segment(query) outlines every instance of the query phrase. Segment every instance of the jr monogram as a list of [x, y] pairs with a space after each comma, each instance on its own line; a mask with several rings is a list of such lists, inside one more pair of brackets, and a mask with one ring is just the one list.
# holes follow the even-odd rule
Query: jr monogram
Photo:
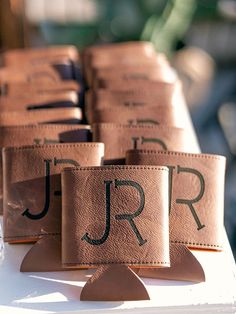
[[198, 231], [205, 227], [201, 222], [193, 205], [201, 200], [204, 194], [205, 190], [205, 181], [203, 176], [198, 170], [191, 168], [182, 167], [178, 165], [179, 166], [167, 166], [169, 170], [169, 213], [171, 210], [172, 190], [173, 180], [173, 174], [176, 167], [177, 175], [181, 173], [188, 173], [195, 176], [199, 179], [200, 185], [200, 190], [198, 194], [195, 198], [191, 199], [182, 199], [178, 198], [174, 201], [178, 204], [184, 204], [188, 206], [190, 210], [195, 222], [197, 225], [197, 229]]
[[[134, 188], [138, 191], [140, 198], [140, 204], [138, 208], [134, 213], [130, 214], [126, 213], [120, 214], [115, 215], [115, 219], [120, 221], [127, 220], [134, 233], [137, 238], [138, 242], [141, 247], [143, 245], [148, 241], [143, 239], [134, 221], [135, 218], [139, 216], [142, 212], [144, 208], [145, 204], [145, 195], [143, 189], [140, 184], [134, 181], [130, 180], [122, 180], [114, 179], [115, 189], [124, 186], [130, 186]], [[100, 245], [104, 243], [108, 238], [110, 232], [111, 216], [111, 186], [114, 182], [111, 180], [104, 180], [105, 187], [106, 207], [106, 215], [105, 222], [106, 224], [104, 232], [100, 239], [92, 239], [86, 232], [81, 239], [92, 245]]]
[[[25, 216], [30, 219], [35, 220], [41, 219], [47, 215], [50, 205], [50, 169], [52, 161], [51, 159], [46, 159], [45, 161], [44, 159], [45, 167], [45, 204], [43, 210], [37, 214], [32, 214], [28, 208], [23, 211], [22, 215]], [[58, 159], [54, 156], [53, 163], [55, 167], [59, 164], [69, 164], [75, 166], [79, 166], [79, 164], [77, 161], [70, 159]], [[57, 196], [61, 194], [60, 191], [55, 191], [54, 195], [58, 195]]]
[[133, 137], [131, 138], [133, 145], [133, 149], [138, 149], [138, 143], [140, 142], [141, 146], [142, 145], [146, 143], [154, 143], [159, 144], [162, 148], [162, 149], [166, 151], [167, 150], [167, 146], [166, 145], [161, 139], [157, 138], [146, 138], [142, 136], [140, 137]]

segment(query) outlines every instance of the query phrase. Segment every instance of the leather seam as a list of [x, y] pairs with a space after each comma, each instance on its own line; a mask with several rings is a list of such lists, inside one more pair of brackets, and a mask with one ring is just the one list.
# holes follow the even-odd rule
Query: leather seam
[[145, 150], [139, 150], [138, 152], [134, 151], [131, 152], [131, 151], [127, 153], [127, 155], [130, 154], [139, 155], [144, 154], [149, 155], [147, 154], [160, 155], [165, 155], [182, 156], [194, 157], [202, 159], [209, 159], [222, 160], [226, 158], [224, 156], [216, 155], [204, 154], [200, 153], [198, 154], [181, 152], [175, 152], [171, 151], [167, 152], [161, 151], [148, 150], [144, 151]]
[[[6, 129], [10, 130], [14, 129], [18, 130], [25, 129], [63, 129], [68, 130], [66, 129], [73, 130], [81, 130], [83, 129], [90, 130], [90, 129], [89, 125], [84, 125], [86, 127], [82, 128], [74, 126], [74, 127], [68, 125], [68, 128], [66, 125], [62, 125], [54, 126], [53, 124], [51, 125], [31, 125], [13, 126], [9, 126], [3, 127], [5, 126], [0, 127], [0, 130], [6, 130]], [[83, 126], [82, 125], [78, 125], [81, 126]]]
[[102, 172], [106, 170], [116, 170], [120, 169], [127, 170], [158, 170], [169, 171], [167, 167], [163, 166], [164, 167], [152, 166], [138, 166], [140, 165], [134, 166], [126, 166], [118, 165], [116, 166], [102, 166], [102, 169], [99, 165], [96, 169], [96, 167], [86, 167], [76, 168], [78, 167], [70, 168], [64, 168], [63, 171], [65, 172], [69, 172], [86, 171], [90, 170], [94, 171], [98, 171]]
[[141, 125], [143, 124], [137, 125], [117, 124], [113, 123], [112, 123], [95, 123], [92, 125], [99, 129], [144, 129], [146, 128], [151, 129], [155, 129], [172, 130], [179, 130], [186, 131], [182, 128], [176, 127], [172, 127], [161, 125], [156, 126], [148, 125]]
[[12, 236], [8, 236], [0, 237], [0, 238], [9, 239], [19, 238], [26, 237], [41, 236], [56, 235], [61, 235], [61, 233], [40, 233], [38, 234], [22, 235]]
[[170, 241], [171, 243], [178, 244], [194, 245], [206, 247], [216, 247], [221, 248], [224, 246], [219, 245], [209, 244], [199, 243], [184, 241]]
[[96, 262], [98, 263], [92, 262], [79, 262], [81, 263], [76, 262], [74, 263], [70, 262], [62, 263], [64, 265], [76, 265], [74, 264], [83, 265], [95, 265], [112, 264], [143, 264], [163, 264], [168, 265], [171, 263], [167, 262], [158, 262], [152, 261], [148, 262], [144, 261], [130, 262], [131, 261], [117, 262], [105, 262], [101, 261], [103, 262]]
[[63, 145], [65, 148], [70, 147], [75, 147], [73, 148], [80, 147], [99, 147], [99, 146], [104, 143], [92, 143], [86, 142], [88, 143], [78, 143], [74, 144], [64, 143], [53, 144], [37, 145], [32, 145], [20, 147], [8, 147], [4, 148], [4, 151], [22, 151], [36, 149], [41, 149], [48, 150], [48, 148], [61, 148]]

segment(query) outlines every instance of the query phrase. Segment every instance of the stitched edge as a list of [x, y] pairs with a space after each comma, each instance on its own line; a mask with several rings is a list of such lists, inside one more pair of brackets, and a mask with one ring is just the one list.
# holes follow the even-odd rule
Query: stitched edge
[[0, 130], [4, 130], [8, 129], [10, 130], [17, 129], [15, 130], [28, 129], [63, 129], [68, 130], [66, 129], [73, 130], [79, 130], [84, 129], [89, 130], [91, 129], [90, 125], [86, 124], [85, 125], [81, 124], [75, 125], [74, 126], [67, 124], [69, 125], [59, 124], [56, 125], [52, 124], [38, 124], [34, 125], [30, 125], [12, 126], [0, 126]]
[[[48, 109], [44, 108], [46, 109], [42, 108], [44, 109], [36, 109], [32, 111], [28, 111], [24, 112], [25, 111], [20, 111], [4, 112], [0, 113], [0, 117], [16, 115], [24, 115], [22, 114], [30, 115], [34, 115], [36, 113], [41, 112]], [[56, 107], [48, 110], [57, 110], [59, 112], [68, 111], [68, 108], [70, 112], [74, 112], [75, 111], [79, 114], [78, 117], [82, 117], [82, 113], [81, 108], [77, 107], [73, 106], [75, 107], [63, 107], [65, 108]]]
[[86, 142], [82, 142], [80, 143], [73, 144], [67, 143], [47, 144], [43, 145], [29, 145], [17, 147], [4, 147], [3, 149], [4, 153], [6, 151], [18, 151], [33, 150], [37, 148], [38, 149], [43, 149], [47, 150], [49, 148], [59, 148], [63, 146], [66, 147], [97, 147], [105, 145], [102, 143], [96, 142], [98, 143]]
[[19, 238], [30, 237], [47, 236], [50, 235], [54, 236], [52, 235], [61, 235], [61, 233], [40, 233], [38, 234], [23, 235], [19, 236], [20, 235], [16, 236], [6, 236], [2, 237], [4, 240], [11, 239]]
[[171, 243], [180, 244], [192, 245], [196, 246], [207, 247], [214, 247], [223, 248], [223, 246], [219, 245], [209, 244], [199, 243], [184, 241], [179, 241], [175, 240], [177, 241], [170, 241]]
[[127, 153], [127, 155], [132, 154], [137, 155], [142, 154], [165, 155], [170, 155], [181, 156], [194, 157], [204, 159], [210, 159], [221, 160], [225, 160], [226, 158], [225, 156], [221, 155], [210, 154], [194, 153], [179, 152], [171, 151], [166, 151], [148, 150], [128, 150]]
[[164, 167], [152, 166], [142, 166], [136, 165], [132, 166], [128, 165], [116, 165], [118, 166], [112, 165], [104, 165], [106, 166], [101, 166], [93, 167], [95, 166], [87, 167], [83, 167], [77, 168], [79, 167], [70, 168], [68, 167], [64, 168], [62, 172], [73, 172], [90, 170], [95, 171], [113, 170], [117, 170], [121, 169], [126, 170], [158, 170], [169, 171], [167, 167], [163, 166]]
[[78, 263], [78, 262], [73, 263], [67, 262], [61, 263], [64, 265], [93, 265], [116, 264], [128, 264], [133, 265], [138, 264], [136, 265], [145, 264], [154, 264], [167, 265], [171, 264], [169, 262], [165, 262], [147, 261], [132, 261], [114, 262], [104, 262], [98, 261], [100, 262], [86, 262], [88, 263], [82, 262]]
[[94, 123], [93, 122], [92, 127], [106, 129], [117, 129], [121, 128], [126, 129], [146, 129], [144, 128], [153, 129], [157, 129], [172, 130], [176, 130], [185, 131], [185, 129], [184, 128], [165, 126], [167, 125], [160, 125], [156, 126], [152, 125], [145, 125], [141, 124], [137, 125], [132, 125], [117, 123]]

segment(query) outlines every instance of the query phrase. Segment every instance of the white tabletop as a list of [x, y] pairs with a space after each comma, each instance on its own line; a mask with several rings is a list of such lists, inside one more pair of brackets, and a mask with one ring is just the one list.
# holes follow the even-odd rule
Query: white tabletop
[[236, 313], [236, 278], [235, 263], [226, 237], [225, 249], [224, 252], [213, 252], [195, 251], [194, 253], [202, 264], [206, 273], [206, 282], [202, 283], [195, 283], [148, 279], [143, 279], [151, 298], [151, 301], [119, 302], [81, 302], [79, 299], [81, 290], [92, 271], [77, 271], [38, 273], [20, 273], [19, 270], [21, 262], [26, 252], [30, 249], [31, 245], [13, 245], [5, 244], [4, 253], [4, 258], [1, 262], [0, 269], [0, 313], [7, 314], [26, 314], [30, 313], [34, 314], [53, 313], [90, 313], [95, 312], [108, 313], [112, 312], [119, 313], [122, 309], [122, 313], [157, 313], [157, 308], [159, 313], [190, 313], [194, 312], [209, 313]]

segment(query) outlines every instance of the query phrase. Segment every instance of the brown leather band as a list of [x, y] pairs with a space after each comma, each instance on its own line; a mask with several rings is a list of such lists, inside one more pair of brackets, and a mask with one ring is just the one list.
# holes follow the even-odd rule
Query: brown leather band
[[37, 84], [37, 83], [42, 81], [45, 82], [53, 82], [60, 81], [61, 79], [59, 74], [57, 70], [52, 67], [52, 66], [47, 64], [43, 64], [43, 65], [33, 67], [27, 66], [17, 68], [12, 66], [6, 67], [0, 69], [0, 83], [17, 82], [28, 82]]
[[[75, 125], [77, 126], [69, 125], [29, 125], [27, 126], [20, 126], [0, 127], [0, 150], [4, 147], [15, 147], [25, 145], [30, 145], [35, 144], [39, 145], [43, 144], [78, 142], [88, 142], [90, 139], [90, 127], [87, 125]], [[2, 214], [2, 200], [3, 196], [2, 177], [2, 156], [0, 156], [0, 214]]]
[[179, 128], [163, 126], [139, 125], [111, 124], [113, 123], [102, 123], [92, 125], [93, 137], [93, 141], [98, 142], [103, 142], [105, 145], [105, 160], [114, 162], [116, 160], [125, 158], [126, 151], [133, 148], [139, 149], [143, 147], [147, 149], [152, 149], [176, 151], [195, 151], [191, 145], [189, 135], [186, 130]]
[[179, 117], [179, 113], [177, 108], [173, 106], [155, 106], [157, 107], [131, 108], [121, 108], [113, 107], [95, 110], [91, 112], [89, 123], [91, 124], [96, 123], [106, 123], [106, 122], [127, 124], [131, 125], [136, 124], [144, 124], [155, 125], [164, 124], [170, 126], [179, 127], [183, 126], [180, 118]]
[[22, 97], [22, 94], [35, 95], [33, 94], [41, 95], [54, 94], [58, 92], [62, 92], [71, 91], [79, 92], [80, 90], [80, 86], [77, 82], [69, 80], [64, 80], [62, 81], [54, 82], [50, 84], [48, 83], [42, 82], [39, 84], [34, 84], [22, 82], [12, 82], [8, 84], [6, 84], [3, 94], [8, 96], [11, 97]]
[[88, 166], [97, 166], [101, 164], [104, 151], [104, 147], [102, 143], [81, 143], [67, 144], [56, 144], [25, 146], [16, 148], [3, 148], [3, 176], [4, 198], [4, 240], [8, 242], [23, 242], [36, 241], [43, 236], [48, 236], [59, 235], [61, 231], [61, 185], [60, 174], [63, 168], [69, 166], [74, 167], [79, 165]]
[[174, 152], [165, 152], [138, 150], [127, 151], [126, 160], [127, 164], [166, 166], [169, 168], [170, 206], [170, 239], [172, 243], [179, 244], [184, 244], [191, 248], [217, 250], [221, 250], [223, 246], [223, 225], [224, 203], [224, 186], [225, 166], [226, 160], [223, 156], [204, 154], [194, 154]]
[[75, 46], [52, 46], [45, 48], [32, 48], [16, 49], [8, 51], [3, 54], [3, 61], [5, 65], [18, 66], [21, 64], [25, 64], [36, 65], [40, 64], [49, 63], [56, 59], [62, 59], [66, 58], [75, 62], [77, 62], [79, 58], [78, 51]]
[[68, 92], [57, 92], [56, 94], [52, 94], [40, 95], [34, 94], [30, 96], [24, 97], [20, 97], [16, 99], [15, 97], [3, 96], [0, 99], [0, 108], [1, 112], [8, 111], [25, 111], [29, 109], [40, 108], [44, 108], [52, 107], [50, 108], [65, 107], [70, 107], [78, 105], [78, 94], [72, 90]]
[[63, 123], [80, 122], [82, 118], [82, 112], [80, 108], [57, 108], [53, 109], [38, 109], [26, 111], [20, 111], [4, 112], [0, 113], [0, 126], [9, 126], [24, 125], [28, 125], [44, 123]]
[[62, 261], [64, 267], [86, 267], [113, 264], [124, 264], [133, 266], [154, 267], [169, 267], [168, 201], [168, 171], [165, 167], [133, 166], [104, 166], [102, 167], [83, 167], [71, 169], [67, 168], [62, 173], [62, 191], [63, 195], [62, 206]]

